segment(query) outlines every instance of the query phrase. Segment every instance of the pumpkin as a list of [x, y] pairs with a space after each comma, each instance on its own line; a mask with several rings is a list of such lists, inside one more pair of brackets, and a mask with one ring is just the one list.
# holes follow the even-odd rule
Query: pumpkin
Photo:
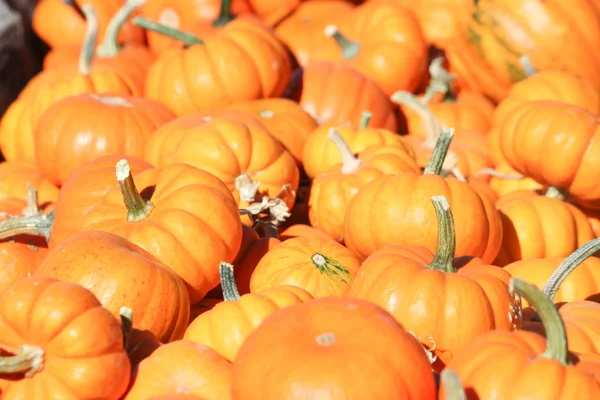
[[119, 323], [111, 313], [104, 308], [92, 293], [78, 285], [46, 277], [31, 277], [16, 282], [0, 295], [0, 391], [1, 398], [9, 400], [15, 399], [88, 398], [114, 400], [119, 399], [127, 388], [130, 376], [130, 364], [123, 346], [123, 334]]
[[453, 134], [452, 130], [443, 129], [431, 159], [423, 175], [413, 174], [386, 175], [376, 179], [363, 186], [358, 194], [350, 201], [345, 217], [344, 237], [346, 246], [364, 259], [377, 250], [387, 245], [421, 245], [435, 252], [438, 233], [434, 209], [429, 200], [433, 196], [443, 195], [448, 199], [456, 220], [456, 256], [478, 256], [490, 264], [496, 256], [501, 245], [502, 229], [500, 217], [491, 199], [476, 192], [468, 183], [452, 178], [442, 178], [440, 174]]
[[5, 199], [13, 197], [25, 200], [28, 198], [28, 184], [36, 190], [36, 195], [39, 202], [42, 206], [48, 203], [56, 201], [59, 195], [59, 189], [41, 174], [37, 167], [33, 162], [27, 161], [5, 161], [0, 163], [0, 199]]
[[489, 176], [489, 186], [500, 196], [515, 192], [524, 190], [531, 191], [535, 191], [539, 189], [543, 189], [542, 185], [532, 179], [517, 173], [510, 165], [504, 162], [502, 162], [493, 169], [484, 169], [477, 172], [477, 176]]
[[[237, 102], [280, 96], [285, 90], [291, 76], [291, 60], [283, 45], [277, 40], [270, 29], [262, 24], [255, 16], [240, 16], [213, 34], [207, 36], [202, 40], [188, 34], [185, 35], [185, 44], [189, 46], [184, 49], [177, 49], [162, 55], [153, 63], [148, 72], [145, 89], [145, 96], [162, 102], [180, 116], [213, 108], [225, 107]], [[137, 16], [133, 23], [165, 33], [168, 32], [163, 26]]]
[[[233, 367], [232, 390], [232, 400], [239, 400], [299, 398], [336, 397], [350, 400], [367, 399], [413, 399], [426, 400], [437, 399], [434, 379], [427, 357], [417, 340], [399, 324], [385, 311], [370, 302], [354, 299], [329, 297], [318, 299], [279, 310], [269, 316], [246, 340], [239, 350]], [[299, 368], [297, 363], [289, 363], [290, 359], [301, 362], [304, 368]], [[277, 351], [273, 351], [273, 344], [277, 344]]]
[[438, 218], [437, 249], [435, 253], [418, 245], [384, 247], [371, 254], [364, 262], [356, 277], [349, 293], [350, 297], [371, 301], [385, 309], [400, 323], [413, 333], [431, 354], [434, 369], [438, 372], [451, 360], [455, 353], [477, 336], [494, 329], [501, 330], [519, 329], [521, 325], [520, 311], [521, 301], [508, 293], [509, 273], [474, 257], [455, 258], [456, 237], [452, 212], [445, 196], [433, 196], [431, 200]]
[[79, 231], [82, 220], [89, 210], [101, 201], [106, 193], [115, 186], [114, 172], [116, 163], [122, 158], [126, 158], [134, 175], [153, 166], [140, 159], [116, 154], [114, 155], [104, 156], [88, 162], [77, 168], [63, 184], [55, 204], [55, 214], [49, 244], [51, 249], [67, 237]]
[[255, 117], [266, 127], [273, 136], [281, 142], [284, 147], [294, 158], [299, 165], [301, 165], [302, 159], [302, 151], [307, 138], [318, 126], [315, 120], [307, 113], [295, 102], [288, 99], [277, 98], [275, 99], [264, 99], [247, 102], [237, 103], [229, 107], [229, 109], [246, 113]]
[[[90, 93], [63, 99], [54, 104], [41, 116], [34, 132], [36, 160], [38, 167], [44, 176], [58, 186], [62, 185], [76, 169], [88, 161], [105, 155], [118, 154], [140, 158], [144, 157], [145, 146], [147, 141], [157, 128], [176, 118], [174, 114], [159, 102], [147, 99], [128, 96], [101, 95]], [[69, 157], [63, 156], [69, 153]]]
[[203, 345], [185, 340], [180, 340], [162, 346], [157, 349], [137, 366], [131, 387], [124, 400], [145, 400], [160, 395], [174, 395], [183, 393], [189, 395], [211, 400], [229, 399], [231, 386], [232, 366], [226, 359], [213, 350]]
[[[405, 173], [421, 174], [421, 170], [413, 156], [411, 151], [407, 151], [407, 146], [400, 142], [402, 146], [386, 145], [370, 145], [355, 158], [352, 151], [338, 131], [332, 128], [329, 133], [329, 139], [334, 143], [342, 157], [343, 162], [316, 176], [312, 183], [308, 202], [311, 225], [323, 231], [341, 242], [343, 241], [344, 225], [344, 218], [347, 206], [356, 193], [367, 183], [381, 176]], [[355, 145], [360, 142], [360, 134], [358, 133], [353, 137]], [[374, 130], [363, 130], [358, 132], [370, 131], [371, 136], [376, 137]]]
[[[160, 169], [176, 162], [189, 164], [213, 174], [227, 185], [242, 208], [255, 201], [261, 201], [254, 198], [258, 194], [274, 197], [288, 184], [293, 192], [297, 190], [299, 182], [299, 170], [293, 158], [257, 119], [240, 112], [228, 111], [220, 115], [218, 113], [213, 116], [193, 115], [179, 118], [158, 128], [147, 142], [145, 159]], [[295, 194], [285, 198], [289, 208], [293, 205]], [[256, 189], [253, 182], [260, 183]]]
[[146, 251], [125, 239], [111, 233], [95, 231], [84, 231], [71, 236], [52, 249], [35, 271], [35, 275], [43, 275], [78, 284], [91, 291], [113, 315], [118, 316], [122, 306], [128, 306], [133, 312], [133, 328], [149, 331], [163, 342], [181, 339], [189, 321], [190, 303], [186, 287], [179, 277]]
[[497, 166], [501, 164], [506, 164], [510, 166], [506, 161], [500, 147], [500, 130], [494, 126], [490, 130], [487, 135], [487, 150], [493, 165]]
[[[551, 69], [565, 70], [583, 78], [600, 87], [600, 22], [598, 11], [589, 0], [575, 0], [567, 5], [559, 0], [543, 1], [535, 0], [499, 3], [491, 0], [483, 0], [477, 2], [473, 11], [467, 20], [462, 24], [455, 40], [451, 41], [445, 48], [450, 63], [469, 89], [482, 92], [498, 102], [507, 96], [510, 88], [513, 84], [526, 78], [528, 73], [525, 67], [521, 65], [521, 57], [526, 56], [534, 70], [540, 71]], [[568, 38], [578, 37], [575, 46]]]
[[308, 292], [300, 287], [289, 285], [275, 286], [262, 291], [244, 295], [240, 295], [235, 283], [234, 268], [231, 264], [221, 263], [220, 267], [221, 279], [224, 301], [217, 304], [210, 310], [200, 315], [192, 321], [185, 333], [184, 339], [206, 345], [233, 362], [239, 349], [249, 334], [253, 331], [270, 315], [277, 310], [311, 300], [313, 296]]
[[[123, 4], [123, 0], [77, 0], [66, 2], [59, 0], [40, 0], [33, 11], [32, 19], [33, 29], [36, 34], [52, 48], [81, 45], [86, 26], [83, 16], [86, 4], [91, 4], [98, 13], [99, 27], [99, 34], [103, 36], [108, 29], [111, 19]], [[144, 44], [144, 32], [128, 22], [120, 31], [118, 37], [119, 42]]]
[[285, 241], [297, 237], [317, 237], [325, 239], [334, 240], [331, 236], [320, 230], [308, 225], [304, 224], [295, 224], [286, 227], [280, 230], [279, 235], [280, 240]]
[[82, 7], [88, 21], [88, 32], [81, 56], [79, 67], [63, 68], [52, 70], [43, 71], [31, 80], [20, 94], [16, 101], [12, 103], [0, 121], [0, 149], [6, 160], [35, 160], [34, 147], [34, 130], [42, 114], [54, 103], [64, 98], [79, 94], [90, 93], [136, 94], [134, 87], [115, 70], [100, 66], [91, 67], [92, 56], [97, 33], [97, 20], [91, 4], [87, 4]]
[[395, 132], [397, 128], [397, 118], [391, 102], [373, 81], [351, 66], [329, 62], [314, 62], [304, 66], [302, 70], [297, 70], [292, 78], [292, 82], [289, 97], [299, 103], [320, 125], [325, 124], [336, 126], [347, 124], [357, 127], [365, 109], [371, 113], [370, 128], [383, 128]]
[[[96, 48], [93, 65], [103, 65], [112, 67], [122, 72], [124, 77], [128, 77], [138, 93], [143, 93], [146, 75], [149, 67], [154, 60], [154, 56], [143, 44], [127, 43], [122, 47], [118, 42], [118, 36], [128, 19], [145, 0], [126, 0], [110, 21], [101, 44]], [[56, 47], [50, 50], [44, 58], [43, 65], [44, 69], [51, 69], [77, 65], [82, 46], [73, 45]]]
[[598, 210], [592, 210], [581, 207], [580, 206], [581, 212], [582, 210], [588, 219], [596, 237], [600, 237], [600, 211]]
[[293, 285], [304, 289], [316, 298], [330, 296], [343, 296], [347, 294], [351, 284], [361, 265], [359, 258], [351, 251], [342, 245], [332, 240], [316, 237], [296, 237], [283, 242], [264, 255], [256, 266], [250, 281], [250, 293], [260, 293], [268, 289], [281, 285]]
[[[391, 145], [398, 148], [406, 154], [406, 159], [415, 158], [414, 151], [404, 138], [387, 129], [375, 128], [370, 125], [372, 115], [369, 111], [365, 111], [357, 127], [340, 125], [335, 127], [336, 132], [347, 145], [351, 155], [365, 151], [369, 146], [376, 145]], [[330, 137], [331, 126], [327, 125], [323, 125], [312, 132], [305, 143], [303, 154], [303, 163], [304, 169], [308, 177], [313, 178], [320, 174], [329, 170], [336, 165], [343, 162], [344, 158], [338, 147]]]
[[200, 301], [196, 303], [191, 305], [190, 318], [189, 324], [196, 318], [202, 314], [206, 312], [211, 310], [216, 305], [223, 301], [223, 299], [205, 297]]
[[253, 13], [261, 18], [264, 22], [270, 26], [274, 26], [283, 20], [297, 8], [301, 4], [302, 0], [249, 0], [250, 5]]
[[229, 189], [214, 175], [187, 164], [175, 163], [161, 169], [148, 169], [137, 174], [134, 182], [127, 159], [117, 162], [117, 186], [108, 191], [102, 201], [90, 209], [81, 222], [81, 230], [100, 230], [110, 232], [126, 238], [144, 249], [160, 260], [186, 282], [192, 304], [198, 301], [219, 282], [218, 264], [220, 260], [233, 261], [241, 245], [242, 232], [238, 209]]
[[[551, 398], [559, 400], [577, 399], [593, 399], [600, 396], [600, 386], [593, 376], [586, 371], [568, 363], [567, 358], [568, 351], [564, 326], [558, 313], [551, 302], [533, 286], [513, 278], [510, 285], [511, 291], [525, 298], [534, 305], [539, 314], [548, 333], [546, 342], [537, 334], [529, 332], [512, 332], [492, 331], [475, 338], [469, 345], [462, 348], [448, 364], [447, 368], [455, 372], [459, 376], [466, 391], [472, 398], [483, 399]], [[442, 382], [439, 398], [446, 398], [446, 388]], [[498, 366], [511, 366], [499, 372]]]
[[327, 48], [318, 50], [310, 56], [313, 61], [332, 61], [351, 65], [370, 78], [389, 96], [399, 90], [414, 91], [421, 85], [426, 75], [428, 57], [427, 46], [420, 27], [414, 13], [407, 9], [376, 2], [366, 2], [344, 16], [338, 25], [327, 25], [324, 30], [324, 35], [337, 43], [339, 47], [335, 49]]

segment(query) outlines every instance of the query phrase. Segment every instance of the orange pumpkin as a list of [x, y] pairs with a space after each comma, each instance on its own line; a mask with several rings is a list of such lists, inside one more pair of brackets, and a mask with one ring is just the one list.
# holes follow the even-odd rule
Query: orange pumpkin
[[438, 220], [437, 249], [435, 254], [427, 249], [416, 245], [383, 247], [372, 254], [363, 264], [351, 288], [349, 296], [373, 302], [390, 312], [396, 320], [412, 332], [431, 354], [434, 369], [438, 372], [449, 362], [457, 351], [479, 335], [491, 330], [510, 330], [519, 329], [521, 325], [520, 300], [508, 293], [509, 273], [495, 266], [486, 265], [484, 261], [473, 257], [455, 258], [456, 239], [453, 219], [449, 204], [444, 196], [433, 196], [432, 200]]
[[92, 93], [66, 98], [55, 103], [41, 116], [34, 132], [36, 162], [43, 175], [58, 186], [62, 185], [77, 168], [89, 161], [105, 155], [118, 154], [143, 158], [147, 141], [157, 128], [175, 118], [174, 114], [159, 102], [147, 99], [128, 96], [97, 95]]
[[297, 237], [315, 237], [332, 240], [334, 239], [331, 236], [320, 230], [308, 225], [302, 224], [295, 224], [284, 228], [280, 230], [279, 235], [280, 240], [285, 241]]
[[148, 169], [136, 175], [135, 183], [128, 162], [124, 159], [117, 163], [117, 186], [108, 191], [103, 199], [86, 214], [81, 223], [81, 230], [100, 230], [114, 233], [131, 241], [152, 254], [180, 276], [186, 282], [192, 304], [198, 301], [219, 283], [218, 263], [222, 260], [233, 261], [241, 245], [242, 232], [238, 209], [229, 189], [214, 175], [187, 164], [175, 163], [161, 169]]
[[[261, 324], [246, 340], [240, 349], [233, 367], [232, 400], [245, 400], [299, 398], [314, 398], [333, 395], [350, 400], [373, 398], [377, 399], [436, 400], [436, 389], [431, 367], [422, 348], [412, 335], [405, 330], [387, 312], [368, 302], [354, 299], [330, 297], [315, 300], [276, 311]], [[289, 360], [297, 360], [303, 364], [301, 369]], [[277, 344], [277, 351], [273, 351], [273, 344]]]
[[530, 191], [535, 191], [543, 188], [542, 185], [532, 179], [517, 173], [510, 165], [505, 162], [502, 162], [493, 169], [486, 169], [478, 171], [477, 176], [484, 176], [489, 175], [489, 186], [500, 196], [523, 190]]
[[0, 395], [7, 400], [27, 399], [80, 398], [113, 400], [121, 397], [127, 389], [130, 376], [130, 363], [123, 345], [123, 334], [119, 323], [111, 313], [104, 308], [92, 293], [78, 285], [46, 277], [33, 277], [18, 281], [0, 295]]
[[[151, 66], [147, 76], [144, 96], [162, 102], [179, 115], [187, 115], [198, 111], [227, 106], [237, 102], [280, 96], [285, 90], [291, 76], [291, 60], [285, 48], [274, 36], [271, 30], [260, 22], [255, 16], [240, 16], [213, 34], [209, 35], [202, 40], [187, 34], [186, 49], [176, 49], [160, 56]], [[165, 32], [165, 28], [150, 21], [137, 17], [134, 22], [143, 26]]]
[[42, 206], [48, 203], [56, 201], [59, 195], [59, 189], [42, 175], [35, 164], [29, 161], [5, 161], [0, 163], [0, 199], [4, 199], [14, 197], [24, 200], [28, 198], [28, 184], [36, 190], [38, 202]]

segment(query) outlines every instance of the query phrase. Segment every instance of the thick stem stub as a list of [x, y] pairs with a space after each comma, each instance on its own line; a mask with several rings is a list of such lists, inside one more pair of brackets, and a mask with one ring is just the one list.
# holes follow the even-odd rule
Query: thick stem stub
[[450, 206], [445, 196], [432, 196], [431, 200], [435, 209], [438, 222], [438, 240], [437, 247], [434, 259], [428, 266], [428, 268], [448, 273], [457, 272], [453, 264], [455, 254], [456, 242], [456, 238], [454, 220]]
[[432, 155], [427, 165], [424, 170], [424, 174], [432, 174], [439, 175], [442, 171], [447, 154], [453, 138], [454, 132], [454, 128], [442, 128], [441, 133], [435, 144]]
[[466, 394], [463, 387], [459, 377], [454, 371], [448, 369], [444, 369], [440, 374], [440, 378], [444, 386], [446, 396], [444, 400], [467, 400]]
[[4, 374], [23, 374], [27, 377], [30, 377], [43, 368], [44, 364], [44, 350], [40, 347], [28, 345], [23, 345], [20, 349], [18, 354], [13, 356], [0, 357], [0, 377]]
[[0, 223], [0, 239], [4, 239], [23, 234], [28, 234], [43, 235], [48, 243], [50, 236], [54, 220], [54, 209], [48, 214], [38, 214], [19, 217], [13, 217], [1, 222]]
[[220, 271], [221, 286], [223, 294], [224, 301], [238, 301], [241, 297], [235, 280], [234, 267], [233, 265], [225, 262], [221, 262], [219, 267]]
[[356, 42], [350, 40], [340, 33], [336, 25], [328, 25], [324, 30], [325, 35], [328, 37], [332, 37], [340, 47], [342, 51], [342, 55], [344, 59], [352, 59], [359, 53], [360, 49], [360, 44]]
[[143, 199], [136, 187], [132, 176], [130, 167], [126, 159], [118, 160], [116, 167], [116, 174], [117, 182], [125, 204], [127, 211], [126, 217], [128, 222], [138, 222], [147, 218], [150, 214], [154, 206], [151, 201]]

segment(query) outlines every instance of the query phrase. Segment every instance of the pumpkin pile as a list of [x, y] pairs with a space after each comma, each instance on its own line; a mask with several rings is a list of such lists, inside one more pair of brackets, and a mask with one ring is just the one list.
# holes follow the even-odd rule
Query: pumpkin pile
[[600, 2], [592, 0], [471, 1], [467, 0], [221, 0], [40, 0], [33, 17], [34, 31], [51, 47], [43, 66], [0, 120], [0, 288], [0, 399], [45, 399], [240, 399], [415, 399], [600, 399]]

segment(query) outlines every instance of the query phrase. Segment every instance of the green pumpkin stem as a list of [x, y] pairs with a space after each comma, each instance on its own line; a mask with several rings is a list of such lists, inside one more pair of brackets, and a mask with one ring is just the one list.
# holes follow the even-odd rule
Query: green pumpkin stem
[[265, 238], [272, 238], [279, 239], [279, 233], [277, 223], [273, 218], [268, 217], [266, 218], [258, 218], [254, 223], [253, 227], [259, 235], [260, 237]]
[[224, 301], [238, 301], [241, 297], [235, 280], [234, 267], [233, 265], [225, 262], [221, 262], [219, 267], [220, 273], [221, 286], [223, 294]]
[[4, 239], [23, 234], [32, 234], [43, 235], [48, 243], [54, 220], [54, 210], [47, 214], [39, 214], [9, 218], [9, 219], [0, 222], [0, 239]]
[[427, 88], [426, 89], [424, 94], [420, 100], [424, 105], [428, 105], [436, 94], [440, 94], [444, 95], [444, 101], [446, 101], [449, 95], [452, 100], [451, 83], [458, 78], [450, 73], [443, 67], [444, 57], [436, 57], [431, 63], [429, 67], [429, 71], [431, 78]]
[[530, 77], [536, 74], [537, 70], [532, 66], [530, 58], [526, 55], [521, 55], [519, 59], [520, 62], [528, 77]]
[[438, 223], [438, 240], [437, 247], [434, 259], [428, 266], [428, 268], [447, 273], [456, 272], [453, 262], [455, 257], [456, 239], [455, 226], [453, 216], [448, 202], [445, 196], [433, 196], [431, 200], [435, 209]]
[[133, 24], [147, 30], [153, 31], [158, 33], [169, 37], [179, 41], [183, 43], [187, 47], [194, 45], [201, 44], [205, 43], [201, 39], [192, 34], [173, 28], [169, 27], [143, 17], [138, 16], [133, 19]]
[[352, 59], [359, 53], [360, 49], [360, 44], [356, 42], [352, 41], [347, 38], [338, 30], [337, 26], [333, 25], [327, 25], [324, 30], [325, 36], [333, 38], [341, 49], [342, 51], [342, 55], [344, 59]]
[[545, 330], [547, 339], [546, 350], [540, 357], [556, 360], [563, 365], [567, 365], [567, 360], [568, 346], [566, 333], [564, 325], [558, 311], [552, 301], [542, 292], [534, 286], [516, 278], [511, 278], [509, 286], [509, 291], [525, 298], [536, 310]]
[[463, 387], [460, 379], [457, 374], [453, 371], [448, 369], [444, 369], [440, 374], [440, 378], [444, 386], [446, 397], [445, 395], [445, 400], [467, 400], [466, 394]]
[[560, 200], [564, 200], [568, 197], [567, 196], [562, 190], [554, 186], [549, 186], [544, 195], [546, 197], [554, 198]]
[[332, 141], [336, 147], [342, 159], [342, 166], [341, 170], [342, 174], [350, 174], [355, 172], [361, 166], [361, 161], [356, 157], [355, 157], [350, 148], [338, 131], [333, 128], [330, 128], [328, 134], [328, 139]]
[[44, 350], [38, 347], [29, 345], [23, 345], [20, 349], [18, 354], [13, 356], [6, 356], [0, 357], [0, 378], [5, 374], [23, 374], [27, 377], [30, 377], [40, 370], [44, 368]]
[[557, 292], [564, 281], [575, 269], [587, 259], [599, 251], [600, 251], [600, 238], [596, 238], [588, 242], [567, 257], [557, 268], [552, 274], [545, 285], [543, 289], [544, 294], [548, 297], [551, 302], [553, 302]]
[[231, 22], [234, 18], [231, 11], [231, 6], [232, 0], [222, 0], [221, 5], [220, 12], [218, 17], [212, 24], [213, 27], [222, 27]]
[[368, 111], [363, 111], [363, 112], [359, 121], [358, 128], [360, 130], [367, 129], [372, 118], [372, 113]]
[[353, 278], [348, 270], [337, 261], [330, 258], [324, 255], [319, 253], [315, 253], [311, 258], [314, 266], [319, 270], [321, 274], [326, 274], [332, 281], [334, 280], [336, 285], [339, 287], [341, 282], [349, 285], [353, 282]]
[[124, 306], [120, 308], [120, 313], [121, 327], [123, 334], [124, 346], [125, 350], [128, 346], [128, 337], [133, 329], [133, 312], [131, 308]]
[[91, 68], [95, 51], [99, 27], [98, 19], [94, 7], [90, 4], [84, 4], [81, 8], [86, 20], [86, 32], [84, 42], [80, 53], [78, 70], [81, 75], [88, 76], [91, 74]]
[[122, 159], [116, 163], [116, 174], [117, 182], [127, 210], [126, 218], [128, 222], [138, 222], [147, 218], [150, 214], [154, 206], [151, 201], [143, 199], [136, 187], [131, 173], [131, 169], [126, 159]]
[[117, 12], [109, 22], [107, 26], [105, 35], [102, 42], [96, 50], [96, 55], [103, 58], [114, 57], [119, 53], [120, 49], [118, 41], [118, 36], [122, 28], [130, 17], [140, 6], [144, 4], [146, 0], [127, 0], [124, 4]]
[[423, 174], [431, 174], [440, 175], [442, 171], [447, 154], [454, 135], [454, 128], [442, 128], [441, 133], [436, 142], [433, 151], [432, 155], [427, 165], [424, 170]]

